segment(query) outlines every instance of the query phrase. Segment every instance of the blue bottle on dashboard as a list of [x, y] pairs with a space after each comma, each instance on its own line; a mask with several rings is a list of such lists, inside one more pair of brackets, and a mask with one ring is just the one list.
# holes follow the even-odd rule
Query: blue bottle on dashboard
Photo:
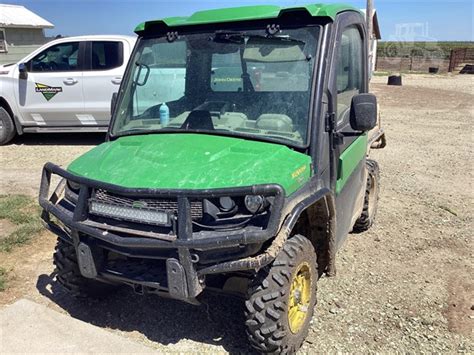
[[160, 118], [160, 122], [163, 128], [169, 124], [169, 108], [166, 104], [164, 101], [160, 107], [159, 112]]

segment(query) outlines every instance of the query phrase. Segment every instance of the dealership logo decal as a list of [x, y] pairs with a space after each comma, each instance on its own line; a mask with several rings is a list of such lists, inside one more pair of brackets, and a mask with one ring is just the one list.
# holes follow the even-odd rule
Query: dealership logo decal
[[36, 87], [35, 86], [35, 91], [41, 93], [47, 101], [51, 100], [57, 93], [62, 92], [62, 87], [54, 87], [39, 83], [35, 83]]

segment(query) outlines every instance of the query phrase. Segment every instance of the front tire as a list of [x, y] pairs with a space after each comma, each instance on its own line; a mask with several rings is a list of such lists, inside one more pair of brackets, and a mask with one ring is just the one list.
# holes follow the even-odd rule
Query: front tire
[[8, 143], [8, 142], [12, 140], [16, 133], [15, 128], [12, 117], [10, 115], [3, 107], [0, 107], [0, 145], [4, 145]]
[[99, 299], [104, 298], [117, 288], [116, 286], [100, 282], [92, 279], [86, 278], [80, 273], [75, 247], [59, 238], [58, 239], [53, 258], [53, 262], [56, 267], [56, 279], [73, 297], [80, 298], [92, 298]]
[[260, 352], [269, 353], [295, 353], [301, 346], [308, 333], [310, 323], [316, 302], [316, 284], [318, 277], [316, 254], [310, 240], [300, 235], [296, 235], [288, 240], [272, 264], [260, 270], [249, 289], [249, 296], [246, 302], [246, 318], [247, 334], [251, 345]]

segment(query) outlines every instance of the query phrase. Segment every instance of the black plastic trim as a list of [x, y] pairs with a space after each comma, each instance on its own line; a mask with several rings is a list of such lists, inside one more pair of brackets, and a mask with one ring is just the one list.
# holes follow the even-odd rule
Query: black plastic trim
[[[43, 169], [39, 198], [39, 203], [46, 213], [51, 213], [67, 226], [72, 229], [120, 247], [151, 249], [174, 248], [184, 247], [205, 250], [236, 246], [244, 244], [262, 243], [276, 235], [280, 226], [281, 216], [285, 194], [283, 188], [277, 184], [258, 185], [245, 187], [217, 189], [191, 190], [176, 189], [178, 190], [126, 188], [77, 176], [51, 163], [47, 163]], [[82, 222], [87, 219], [87, 204], [90, 188], [100, 188], [108, 191], [126, 196], [143, 197], [177, 197], [181, 204], [178, 213], [181, 220], [179, 227], [178, 239], [174, 241], [167, 241], [142, 237], [123, 237], [111, 232], [104, 235], [103, 230], [91, 227]], [[245, 228], [235, 231], [212, 232], [204, 231], [192, 233], [190, 226], [190, 214], [186, 202], [190, 198], [205, 198], [225, 196], [242, 196], [249, 194], [256, 194], [275, 197], [271, 211], [272, 215], [266, 229], [260, 230]], [[75, 209], [74, 214], [52, 203], [48, 199], [49, 190], [52, 173], [81, 185], [78, 202]], [[54, 223], [45, 218], [45, 220], [50, 226]]]

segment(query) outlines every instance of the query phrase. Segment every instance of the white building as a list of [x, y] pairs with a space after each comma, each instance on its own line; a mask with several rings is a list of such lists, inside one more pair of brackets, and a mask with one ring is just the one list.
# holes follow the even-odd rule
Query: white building
[[[381, 34], [379, 25], [378, 20], [377, 13], [375, 9], [373, 9], [372, 12], [372, 29], [373, 29], [372, 33], [369, 38], [370, 42], [369, 51], [369, 69], [370, 67], [372, 72], [375, 71], [376, 64], [377, 60], [377, 46], [378, 40], [382, 39], [381, 38]], [[361, 9], [361, 10], [366, 16], [366, 11], [365, 9]]]
[[45, 28], [54, 28], [53, 24], [27, 9], [23, 6], [4, 4], [0, 4], [0, 64], [11, 63], [17, 61], [40, 46], [47, 42], [44, 32]]

